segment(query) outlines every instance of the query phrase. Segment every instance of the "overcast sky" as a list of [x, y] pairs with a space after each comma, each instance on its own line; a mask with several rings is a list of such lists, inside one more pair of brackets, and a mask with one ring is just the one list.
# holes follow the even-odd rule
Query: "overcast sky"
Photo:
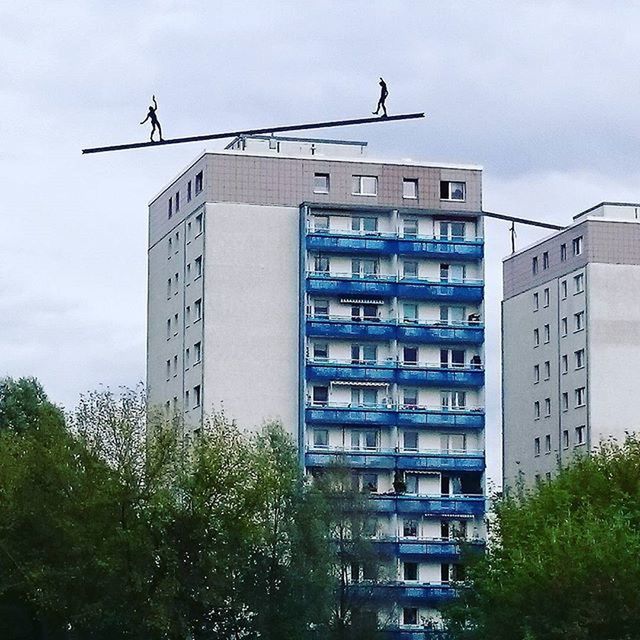
[[[134, 385], [145, 376], [145, 341], [147, 202], [164, 184], [203, 150], [200, 144], [81, 157], [81, 147], [144, 140], [148, 130], [138, 125], [154, 92], [165, 137], [366, 115], [375, 107], [380, 74], [388, 81], [390, 113], [425, 110], [428, 120], [319, 132], [323, 135], [369, 140], [370, 155], [484, 165], [484, 208], [564, 224], [574, 214], [602, 200], [639, 201], [639, 3], [557, 2], [328, 1], [316, 2], [89, 1], [39, 2], [0, 2], [0, 214], [0, 375], [37, 375], [54, 401], [72, 408], [81, 392], [102, 385]], [[499, 458], [499, 302], [501, 295], [501, 259], [510, 251], [507, 223], [487, 222], [488, 424], [489, 466], [496, 477]], [[518, 229], [520, 247], [540, 236], [540, 230]]]

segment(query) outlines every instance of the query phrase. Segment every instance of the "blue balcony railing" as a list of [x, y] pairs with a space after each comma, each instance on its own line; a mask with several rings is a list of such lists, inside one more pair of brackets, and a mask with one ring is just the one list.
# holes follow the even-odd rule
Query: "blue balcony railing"
[[485, 498], [481, 496], [455, 496], [451, 497], [423, 496], [403, 494], [381, 494], [371, 496], [371, 504], [373, 509], [380, 513], [417, 514], [452, 517], [457, 516], [482, 516], [485, 511]]
[[464, 541], [464, 543], [445, 539], [433, 539], [398, 537], [394, 538], [377, 538], [372, 541], [383, 554], [405, 557], [403, 558], [431, 559], [443, 561], [459, 559], [463, 551], [463, 545], [470, 545], [480, 548], [484, 545], [484, 542], [477, 540]]
[[369, 424], [383, 426], [410, 426], [418, 429], [425, 428], [472, 429], [484, 427], [485, 421], [484, 410], [478, 408], [449, 410], [418, 406], [411, 408], [402, 405], [390, 404], [384, 404], [370, 406], [335, 403], [322, 404], [318, 403], [311, 403], [306, 406], [305, 419], [306, 424], [351, 425], [360, 425]]
[[388, 626], [378, 632], [376, 638], [380, 640], [446, 640], [447, 632], [440, 628], [430, 628], [423, 625], [417, 626], [403, 625], [399, 626]]
[[325, 382], [336, 381], [367, 381], [405, 384], [413, 386], [427, 386], [432, 385], [452, 387], [478, 387], [484, 385], [484, 372], [481, 365], [465, 365], [454, 367], [444, 367], [436, 363], [417, 363], [411, 364], [390, 360], [364, 362], [348, 360], [313, 359], [306, 362], [306, 380]]
[[306, 246], [308, 250], [326, 253], [351, 254], [404, 255], [413, 255], [425, 258], [454, 260], [459, 261], [480, 260], [483, 256], [483, 239], [439, 238], [422, 236], [406, 237], [395, 234], [375, 232], [350, 232], [346, 230], [337, 230], [319, 229], [307, 232], [306, 241]]
[[349, 316], [335, 316], [321, 317], [307, 317], [306, 324], [306, 334], [310, 337], [342, 338], [347, 339], [387, 340], [396, 339], [402, 342], [429, 344], [482, 344], [484, 340], [484, 326], [478, 322], [454, 323], [448, 323], [440, 321], [404, 321], [396, 319], [382, 318], [368, 319], [354, 319]]
[[379, 600], [387, 602], [400, 602], [404, 603], [417, 602], [425, 604], [435, 604], [450, 601], [457, 595], [452, 585], [445, 583], [440, 583], [382, 582], [360, 582], [349, 585], [352, 592], [372, 600]]
[[460, 282], [446, 281], [435, 281], [415, 278], [409, 279], [394, 275], [384, 275], [372, 274], [360, 276], [350, 274], [312, 271], [307, 274], [306, 290], [310, 293], [329, 295], [363, 295], [387, 298], [395, 296], [416, 300], [455, 301], [474, 303], [480, 303], [483, 297], [483, 282], [478, 280], [465, 280]]

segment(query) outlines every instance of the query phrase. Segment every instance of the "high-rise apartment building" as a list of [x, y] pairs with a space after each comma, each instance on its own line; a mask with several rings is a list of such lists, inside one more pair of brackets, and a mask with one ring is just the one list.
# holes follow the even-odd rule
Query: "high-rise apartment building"
[[[373, 589], [382, 602], [393, 605], [390, 626], [396, 638], [409, 638], [435, 614], [435, 605], [450, 597], [460, 558], [458, 538], [481, 539], [484, 534], [484, 418], [483, 229], [481, 213], [481, 168], [473, 166], [367, 160], [364, 143], [288, 138], [238, 138], [223, 152], [205, 152], [151, 201], [149, 235], [148, 386], [151, 402], [184, 415], [186, 424], [198, 430], [204, 413], [221, 407], [244, 428], [256, 428], [266, 419], [280, 419], [298, 443], [301, 463], [309, 474], [343, 459], [353, 470], [353, 482], [371, 493], [378, 520], [373, 539], [393, 553], [393, 575]], [[351, 580], [366, 580], [361, 567], [353, 566]]]
[[555, 470], [578, 454], [588, 452], [610, 436], [622, 441], [627, 433], [640, 428], [640, 421], [634, 399], [637, 392], [637, 364], [640, 360], [640, 204], [602, 203], [577, 215], [570, 227], [504, 259], [504, 298], [502, 306], [503, 406], [503, 453], [505, 486], [530, 485], [535, 482], [551, 478]]

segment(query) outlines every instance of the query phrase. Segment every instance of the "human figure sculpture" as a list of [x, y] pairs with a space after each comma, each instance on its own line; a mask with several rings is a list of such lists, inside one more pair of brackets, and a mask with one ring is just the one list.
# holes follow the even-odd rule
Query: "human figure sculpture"
[[150, 120], [152, 127], [150, 139], [153, 143], [153, 137], [157, 128], [159, 135], [159, 141], [163, 141], [162, 134], [161, 126], [157, 118], [156, 112], [158, 107], [155, 97], [155, 95], [152, 96], [153, 104], [149, 109], [146, 117], [140, 124], [144, 124], [148, 120]]
[[385, 103], [388, 95], [388, 91], [387, 86], [385, 82], [381, 76], [379, 83], [381, 89], [380, 97], [378, 102], [376, 111], [372, 112], [375, 116], [379, 114], [381, 108], [383, 112], [381, 117], [387, 117], [387, 112]]

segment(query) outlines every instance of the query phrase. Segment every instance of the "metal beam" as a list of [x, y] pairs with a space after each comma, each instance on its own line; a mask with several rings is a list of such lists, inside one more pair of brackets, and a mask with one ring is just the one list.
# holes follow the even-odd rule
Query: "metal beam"
[[169, 139], [157, 142], [143, 142], [101, 147], [83, 149], [81, 153], [86, 154], [142, 148], [218, 139], [247, 135], [268, 134], [287, 131], [317, 129], [323, 128], [358, 125], [362, 124], [387, 122], [420, 118], [425, 118], [425, 113], [406, 114], [394, 115], [386, 117], [371, 117], [347, 120], [340, 120], [323, 122], [281, 126], [233, 131], [203, 135]]
[[566, 226], [562, 226], [540, 221], [511, 216], [487, 211], [482, 211], [482, 214], [487, 217], [510, 221], [531, 226], [546, 228], [554, 230], [562, 230], [566, 228]]

